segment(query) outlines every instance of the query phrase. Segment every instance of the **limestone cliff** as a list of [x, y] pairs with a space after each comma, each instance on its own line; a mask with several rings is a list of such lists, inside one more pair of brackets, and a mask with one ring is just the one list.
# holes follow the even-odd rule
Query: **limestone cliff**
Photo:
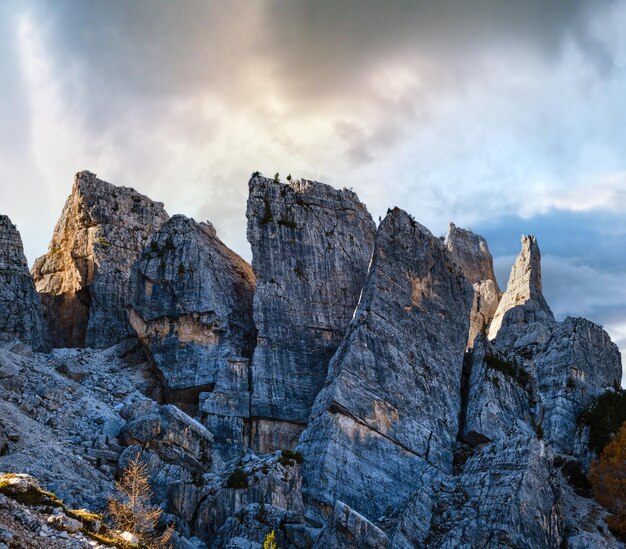
[[[167, 401], [196, 413], [198, 404], [207, 424], [214, 432], [217, 444], [241, 453], [244, 443], [244, 418], [247, 424], [250, 411], [249, 369], [255, 334], [252, 318], [252, 308], [255, 280], [250, 266], [220, 241], [211, 223], [199, 223], [178, 214], [164, 224], [154, 235], [133, 268], [130, 286], [130, 321], [161, 377], [165, 388]], [[202, 391], [202, 400], [197, 402]]]
[[131, 267], [151, 235], [168, 217], [161, 203], [154, 202], [130, 188], [118, 187], [97, 178], [95, 174], [83, 170], [76, 175], [74, 186], [56, 226], [47, 254], [37, 259], [32, 270], [37, 290], [40, 294], [54, 347], [80, 347], [107, 348], [132, 334], [126, 309], [128, 299], [128, 283]]
[[258, 176], [253, 176], [249, 183], [250, 192], [247, 206], [248, 238], [252, 248], [252, 265], [258, 282], [254, 300], [254, 319], [258, 335], [252, 366], [253, 395], [251, 412], [254, 419], [253, 446], [262, 452], [294, 445], [308, 418], [312, 404], [326, 377], [328, 362], [338, 346], [356, 307], [371, 257], [375, 228], [370, 214], [352, 191], [335, 189], [321, 183], [303, 180], [283, 184]]
[[446, 243], [447, 248], [453, 260], [461, 269], [467, 280], [474, 286], [474, 299], [470, 316], [470, 325], [468, 341], [468, 347], [472, 348], [475, 337], [481, 333], [486, 333], [495, 314], [500, 297], [500, 291], [493, 268], [493, 259], [485, 239], [479, 235], [475, 234], [468, 230], [459, 228], [450, 222]]
[[488, 338], [492, 340], [497, 337], [503, 345], [512, 345], [527, 326], [536, 322], [548, 324], [554, 321], [554, 316], [547, 303], [542, 293], [541, 258], [539, 247], [536, 238], [532, 235], [522, 237], [522, 249], [511, 271], [506, 291], [501, 298], [489, 329]]
[[[556, 321], [542, 295], [540, 253], [535, 237], [526, 237], [497, 311], [492, 308], [499, 293], [488, 248], [483, 238], [452, 225], [445, 244], [401, 209], [390, 210], [378, 230], [354, 193], [307, 180], [283, 185], [256, 175], [249, 181], [248, 236], [252, 246], [252, 267], [220, 242], [212, 225], [175, 215], [169, 222], [162, 206], [128, 189], [114, 187], [82, 171], [57, 227], [48, 253], [33, 269], [56, 345], [108, 347], [104, 348], [60, 348], [33, 354], [31, 346], [45, 351], [45, 327], [17, 233], [6, 217], [0, 217], [0, 361], [0, 471], [34, 474], [0, 476], [0, 545], [34, 547], [103, 547], [90, 534], [107, 533], [107, 526], [71, 508], [103, 510], [122, 468], [139, 453], [149, 473], [154, 502], [164, 510], [163, 523], [175, 523], [174, 549], [260, 549], [271, 531], [280, 547], [302, 549], [509, 547], [622, 548], [604, 521], [608, 512], [594, 502], [585, 474], [596, 447], [583, 415], [606, 390], [620, 403], [621, 356], [603, 328], [579, 317]], [[57, 509], [20, 502], [19, 486], [57, 502]]]
[[7, 216], [0, 215], [0, 331], [17, 337], [39, 351], [45, 351], [49, 349], [49, 342], [46, 325], [43, 318], [41, 302], [30, 274], [21, 239], [19, 232]]
[[426, 229], [397, 207], [389, 213], [379, 228], [371, 267], [355, 317], [330, 365], [327, 383], [316, 400], [309, 426], [303, 434], [299, 448], [305, 456], [304, 492], [309, 502], [319, 508], [323, 516], [337, 499], [372, 520], [401, 505], [416, 487], [421, 475], [431, 467], [448, 472], [452, 470], [452, 454], [458, 430], [458, 420], [461, 409], [461, 376], [473, 290], [448, 256], [445, 246]]

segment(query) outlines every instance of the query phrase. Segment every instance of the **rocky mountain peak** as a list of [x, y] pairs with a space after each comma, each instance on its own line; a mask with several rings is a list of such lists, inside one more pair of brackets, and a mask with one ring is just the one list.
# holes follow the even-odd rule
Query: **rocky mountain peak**
[[493, 267], [493, 259], [486, 240], [481, 236], [469, 230], [457, 227], [452, 221], [449, 225], [448, 234], [446, 238], [446, 246], [454, 261], [462, 270], [464, 275], [469, 282], [473, 284], [486, 280], [490, 280], [494, 281], [495, 289], [498, 293], [500, 291], [496, 279]]
[[468, 348], [471, 348], [476, 337], [479, 333], [486, 333], [497, 309], [501, 293], [495, 275], [493, 267], [493, 259], [485, 239], [469, 230], [456, 227], [453, 223], [449, 223], [449, 230], [446, 240], [446, 246], [452, 259], [461, 269], [466, 279], [474, 286], [474, 300], [470, 317], [470, 324], [468, 340]]
[[[535, 237], [525, 237], [502, 301], [485, 238], [451, 224], [445, 243], [401, 208], [390, 209], [378, 228], [354, 192], [303, 179], [284, 184], [255, 173], [248, 183], [247, 232], [252, 251], [251, 266], [227, 247], [210, 224], [179, 215], [169, 219], [162, 206], [131, 189], [111, 185], [89, 172], [78, 173], [47, 253], [32, 268], [43, 305], [27, 269], [19, 234], [9, 219], [0, 215], [0, 545], [39, 548], [101, 546], [101, 536], [123, 535], [103, 512], [126, 466], [139, 455], [148, 477], [152, 502], [164, 510], [163, 521], [177, 525], [171, 540], [174, 549], [261, 548], [270, 535], [281, 548], [300, 549], [503, 547], [622, 547], [605, 522], [608, 512], [595, 502], [584, 474], [614, 425], [599, 425], [597, 415], [619, 424], [624, 393], [617, 388], [622, 370], [620, 351], [601, 327], [579, 317], [556, 322], [542, 294], [540, 254]], [[55, 349], [46, 349], [43, 309], [53, 334]]]
[[449, 257], [443, 243], [403, 210], [391, 209], [378, 228], [372, 262], [359, 305], [340, 346], [331, 362], [327, 380], [315, 403], [309, 425], [301, 439], [300, 449], [308, 458], [304, 464], [305, 495], [322, 509], [333, 500], [340, 500], [371, 520], [404, 503], [420, 481], [420, 476], [430, 470], [449, 471], [452, 466], [452, 452], [458, 429], [462, 364], [466, 345], [472, 289]]
[[131, 188], [118, 187], [99, 179], [91, 172], [83, 171], [76, 174], [73, 187], [54, 231], [48, 253], [35, 261], [32, 272], [43, 306], [54, 347], [107, 347], [132, 334], [126, 312], [128, 279], [132, 265], [150, 236], [168, 217], [161, 203], [155, 202]]
[[541, 256], [537, 240], [532, 234], [521, 238], [521, 251], [511, 271], [506, 291], [503, 295], [490, 326], [488, 336], [490, 340], [496, 338], [501, 330], [506, 327], [500, 337], [514, 338], [519, 333], [519, 329], [535, 322], [554, 323], [554, 316], [543, 295], [542, 288], [541, 263]]
[[258, 331], [257, 344], [252, 363], [252, 384], [254, 388], [251, 411], [254, 425], [253, 439], [256, 448], [263, 452], [285, 447], [293, 447], [308, 418], [312, 404], [326, 377], [328, 362], [337, 348], [357, 305], [370, 260], [374, 241], [375, 226], [370, 214], [352, 190], [339, 190], [320, 182], [300, 180], [285, 184], [255, 174], [249, 181], [249, 196], [246, 215], [248, 220], [247, 234], [252, 250], [252, 266], [258, 283], [254, 298], [254, 321]]
[[29, 272], [20, 234], [7, 215], [0, 215], [0, 331], [16, 337], [32, 345], [35, 350], [48, 350], [49, 344], [47, 329], [43, 317], [40, 299], [36, 292], [32, 278]]

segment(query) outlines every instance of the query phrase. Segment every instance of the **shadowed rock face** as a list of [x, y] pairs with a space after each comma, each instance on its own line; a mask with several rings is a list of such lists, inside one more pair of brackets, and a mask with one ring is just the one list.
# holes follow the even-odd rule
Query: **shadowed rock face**
[[211, 224], [200, 223], [177, 214], [164, 224], [151, 240], [134, 266], [131, 278], [131, 298], [130, 321], [164, 382], [167, 400], [196, 413], [199, 397], [202, 412], [216, 438], [216, 446], [241, 451], [243, 447], [243, 422], [249, 418], [250, 396], [249, 369], [255, 334], [252, 319], [252, 308], [255, 280], [250, 265], [222, 243]]
[[375, 227], [370, 215], [352, 191], [338, 190], [320, 183], [303, 180], [284, 185], [262, 177], [253, 177], [248, 184], [250, 192], [247, 209], [248, 226], [247, 233], [252, 249], [252, 265], [258, 282], [254, 300], [254, 319], [258, 333], [252, 368], [253, 395], [251, 412], [253, 417], [253, 448], [265, 452], [282, 447], [293, 447], [308, 418], [312, 404], [326, 377], [328, 362], [338, 346], [356, 307], [372, 253]]
[[43, 317], [40, 299], [36, 291], [28, 266], [19, 232], [7, 216], [0, 215], [0, 332], [5, 332], [17, 337], [38, 351], [45, 351], [49, 349], [49, 343], [46, 326]]
[[449, 230], [446, 240], [446, 246], [453, 260], [461, 269], [467, 280], [474, 286], [474, 299], [470, 319], [470, 325], [468, 341], [468, 347], [472, 348], [475, 337], [480, 333], [486, 333], [497, 309], [500, 296], [500, 291], [493, 268], [493, 259], [485, 239], [481, 236], [475, 234], [468, 230], [459, 228], [450, 222]]
[[152, 234], [168, 217], [161, 203], [157, 203], [129, 188], [115, 186], [96, 178], [95, 174], [85, 171], [77, 173], [73, 189], [54, 231], [48, 253], [35, 261], [32, 271], [37, 290], [40, 294], [54, 347], [82, 347], [107, 348], [132, 334], [126, 310], [128, 299], [128, 283], [131, 267]]
[[420, 472], [431, 466], [450, 472], [461, 406], [461, 373], [468, 332], [472, 290], [458, 268], [450, 259], [442, 242], [400, 209], [390, 212], [379, 228], [371, 267], [355, 317], [330, 365], [327, 383], [316, 400], [310, 425], [303, 434], [299, 448], [305, 455], [305, 495], [325, 514], [334, 500], [342, 501], [371, 520], [402, 504], [417, 485]]
[[542, 289], [541, 267], [540, 263], [541, 259], [540, 251], [535, 236], [522, 236], [522, 249], [512, 269], [506, 290], [501, 299], [490, 326], [488, 336], [491, 341], [498, 336], [497, 345], [512, 346], [521, 334], [526, 331], [526, 327], [536, 322], [546, 325], [554, 323], [554, 316], [543, 296]]

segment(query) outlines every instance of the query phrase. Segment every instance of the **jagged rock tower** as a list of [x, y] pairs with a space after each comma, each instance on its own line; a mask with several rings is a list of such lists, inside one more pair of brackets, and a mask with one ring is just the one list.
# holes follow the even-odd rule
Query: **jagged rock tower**
[[36, 351], [45, 351], [50, 348], [46, 325], [43, 317], [41, 303], [30, 274], [21, 239], [19, 232], [7, 216], [0, 215], [0, 332], [4, 332], [14, 336], [31, 345]]
[[316, 400], [309, 426], [303, 434], [299, 448], [306, 456], [304, 468], [304, 494], [321, 515], [327, 515], [334, 501], [340, 500], [372, 520], [404, 503], [430, 469], [450, 473], [461, 408], [461, 375], [472, 301], [472, 289], [450, 258], [443, 243], [403, 211], [396, 208], [389, 213], [379, 227], [371, 267], [355, 317], [330, 365], [327, 382]]
[[250, 191], [247, 209], [248, 226], [247, 233], [252, 249], [252, 265], [258, 283], [254, 299], [254, 319], [258, 334], [252, 365], [252, 397], [253, 447], [262, 452], [294, 446], [308, 419], [312, 404], [326, 377], [328, 362], [337, 348], [358, 302], [373, 248], [375, 225], [368, 211], [352, 191], [335, 189], [325, 184], [303, 180], [285, 184], [254, 175], [249, 182]]
[[131, 300], [130, 321], [147, 351], [163, 382], [167, 400], [196, 415], [199, 403], [204, 420], [215, 435], [215, 444], [230, 455], [241, 454], [247, 439], [244, 432], [250, 413], [250, 363], [255, 337], [252, 313], [255, 279], [250, 265], [221, 242], [211, 223], [198, 223], [181, 215], [176, 215], [163, 225], [147, 245], [133, 268], [131, 279]]
[[117, 187], [99, 179], [92, 173], [84, 171], [77, 173], [73, 188], [54, 231], [48, 253], [35, 261], [32, 271], [37, 290], [41, 296], [44, 312], [54, 347], [82, 347], [105, 348], [132, 334], [126, 310], [128, 302], [128, 283], [131, 267], [150, 237], [168, 218], [162, 204], [151, 200], [130, 188]]
[[548, 324], [554, 321], [554, 316], [547, 303], [542, 293], [541, 256], [536, 238], [532, 235], [522, 237], [522, 249], [511, 271], [506, 291], [499, 303], [490, 326], [488, 334], [489, 339], [492, 340], [499, 336], [500, 340], [507, 343], [512, 343], [520, 332], [524, 330], [527, 326], [536, 322]]
[[453, 260], [461, 269], [467, 280], [474, 286], [474, 299], [471, 312], [468, 342], [468, 347], [471, 348], [477, 335], [481, 333], [486, 333], [496, 312], [501, 293], [495, 275], [493, 267], [493, 259], [486, 241], [483, 237], [468, 230], [456, 227], [454, 223], [450, 223], [446, 243], [447, 248]]

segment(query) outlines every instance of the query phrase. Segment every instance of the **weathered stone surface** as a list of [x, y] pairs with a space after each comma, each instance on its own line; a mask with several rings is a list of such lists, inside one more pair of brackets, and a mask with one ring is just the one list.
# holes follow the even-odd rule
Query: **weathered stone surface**
[[286, 185], [258, 176], [253, 176], [249, 183], [250, 192], [247, 208], [248, 238], [252, 248], [252, 265], [257, 278], [257, 289], [254, 301], [254, 319], [259, 333], [252, 366], [253, 380], [252, 415], [258, 425], [254, 427], [254, 447], [263, 452], [276, 448], [295, 445], [297, 435], [306, 423], [314, 400], [326, 377], [328, 362], [338, 346], [356, 307], [372, 253], [375, 225], [365, 207], [352, 191], [336, 189], [313, 181], [299, 180]]
[[427, 545], [440, 548], [481, 547], [560, 547], [563, 540], [562, 510], [559, 501], [559, 486], [552, 467], [553, 454], [544, 443], [531, 436], [518, 434], [487, 447], [468, 460], [455, 488], [448, 501], [441, 499], [442, 512], [438, 514]]
[[486, 241], [483, 237], [468, 230], [459, 228], [450, 222], [446, 243], [447, 248], [453, 260], [461, 269], [467, 280], [474, 286], [474, 299], [470, 319], [470, 325], [468, 341], [468, 347], [471, 348], [477, 335], [482, 333], [486, 334], [497, 309], [501, 293], [495, 275], [493, 267], [493, 259]]
[[483, 335], [479, 335], [476, 339], [469, 358], [470, 368], [467, 391], [467, 403], [463, 419], [462, 433], [466, 438], [472, 433], [478, 433], [492, 440], [499, 440], [507, 437], [514, 430], [526, 429], [532, 435], [532, 422], [529, 392], [530, 388], [528, 377], [519, 365], [500, 355]]
[[7, 216], [0, 215], [0, 331], [14, 336], [31, 345], [36, 351], [47, 351], [50, 345], [46, 326], [43, 316], [40, 298], [36, 292], [34, 283], [29, 271], [28, 266], [19, 232]]
[[53, 347], [82, 347], [107, 348], [132, 334], [126, 310], [128, 299], [128, 283], [131, 267], [151, 235], [168, 217], [161, 203], [154, 202], [130, 188], [118, 187], [96, 178], [95, 174], [83, 170], [76, 175], [74, 186], [56, 226], [47, 254], [37, 259], [32, 270], [37, 290], [40, 294], [52, 341]]
[[177, 215], [164, 224], [144, 250], [132, 271], [130, 321], [164, 382], [167, 400], [196, 413], [200, 393], [204, 392], [201, 404], [203, 419], [216, 436], [218, 445], [233, 452], [243, 452], [244, 422], [250, 416], [250, 360], [254, 344], [255, 330], [252, 319], [252, 306], [255, 282], [251, 267], [219, 240], [212, 225]]
[[404, 503], [416, 486], [420, 470], [431, 465], [445, 471], [451, 470], [453, 448], [458, 430], [462, 365], [469, 324], [472, 289], [450, 258], [443, 243], [397, 207], [389, 213], [379, 228], [371, 267], [355, 317], [329, 368], [328, 380], [316, 401], [309, 426], [302, 436], [300, 448], [305, 455], [305, 495], [327, 515], [336, 500], [342, 501], [371, 520]]
[[498, 337], [497, 345], [512, 346], [520, 335], [525, 332], [528, 326], [534, 323], [549, 325], [554, 322], [554, 316], [547, 303], [542, 293], [541, 258], [539, 247], [536, 239], [532, 234], [521, 238], [522, 249], [511, 271], [506, 291], [501, 298], [489, 329], [488, 338], [492, 340]]
[[447, 475], [436, 469], [431, 468], [420, 472], [415, 491], [411, 496], [404, 507], [400, 510], [388, 535], [391, 541], [389, 546], [395, 549], [411, 549], [415, 547], [425, 547], [426, 542], [437, 516], [442, 511], [437, 506], [441, 493], [444, 488], [452, 492], [450, 485], [454, 486], [454, 480], [451, 475]]
[[299, 515], [271, 504], [261, 503], [252, 503], [242, 510], [229, 517], [217, 533], [211, 547], [217, 549], [225, 548], [229, 549], [233, 547], [251, 549], [262, 549], [267, 535], [273, 531], [275, 535], [275, 539], [278, 547], [289, 547], [285, 531], [294, 526], [304, 526]]
[[[294, 462], [282, 460], [280, 451], [260, 458], [252, 454], [245, 456], [238, 465], [219, 473], [206, 474], [199, 478], [171, 485], [169, 493], [169, 507], [186, 526], [185, 535], [194, 535], [209, 544], [219, 541], [218, 547], [227, 546], [228, 537], [241, 537], [245, 534], [240, 527], [242, 518], [249, 525], [255, 522], [269, 526], [277, 518], [281, 528], [286, 524], [303, 523], [303, 505], [301, 491], [300, 465]], [[258, 524], [252, 530], [250, 540], [258, 543], [261, 528]], [[258, 504], [253, 509], [255, 513], [250, 514], [252, 504]], [[235, 472], [237, 481], [232, 481]], [[262, 516], [265, 510], [266, 517]]]
[[159, 406], [155, 405], [150, 412], [143, 414], [127, 423], [119, 436], [125, 443], [130, 445], [134, 444], [154, 450], [162, 461], [183, 466], [190, 471], [201, 473], [210, 470], [212, 459], [211, 451], [213, 442], [213, 436], [202, 424], [187, 415], [176, 407], [171, 405]]
[[331, 518], [313, 549], [324, 549], [332, 547], [338, 549], [385, 549], [388, 545], [388, 538], [384, 532], [361, 515], [340, 501], [337, 501]]
[[546, 437], [557, 451], [571, 453], [575, 450], [577, 423], [579, 416], [591, 403], [595, 396], [620, 385], [622, 372], [621, 357], [618, 349], [607, 334], [600, 326], [581, 318], [567, 318], [564, 322], [557, 324], [545, 346], [534, 359], [533, 364], [543, 408], [542, 428]]

